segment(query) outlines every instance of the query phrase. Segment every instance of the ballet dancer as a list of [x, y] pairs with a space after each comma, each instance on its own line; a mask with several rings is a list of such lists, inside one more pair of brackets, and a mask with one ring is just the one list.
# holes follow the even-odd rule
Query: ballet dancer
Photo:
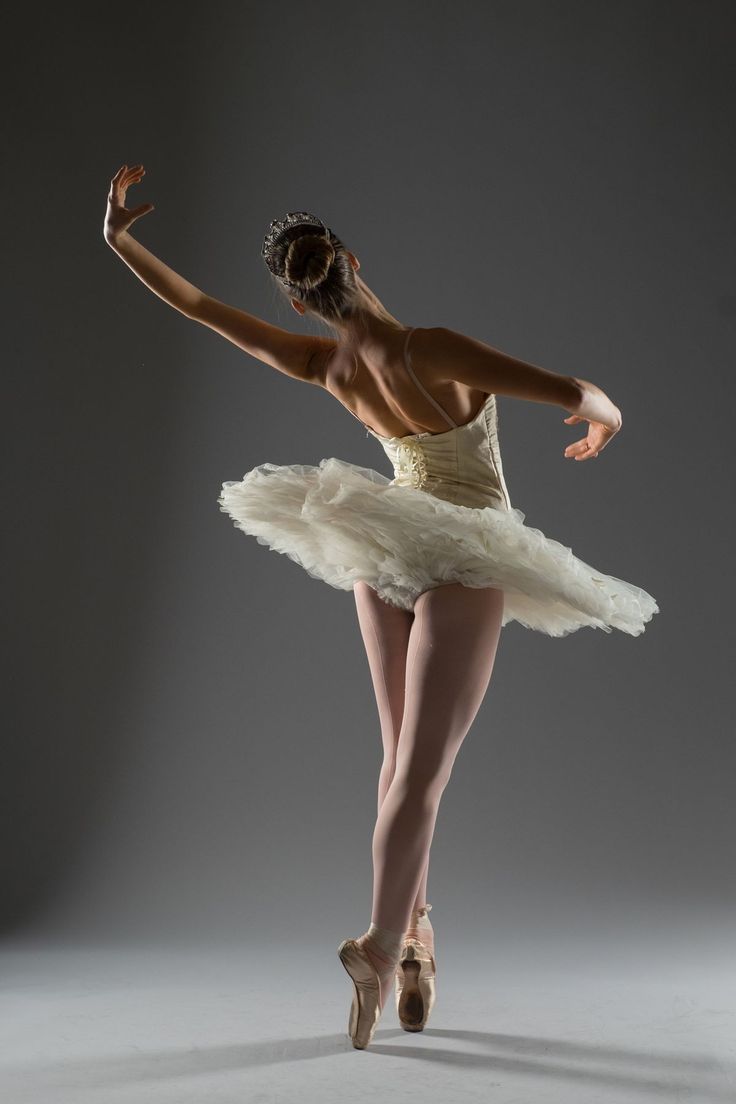
[[373, 889], [370, 925], [360, 936], [340, 942], [338, 956], [354, 984], [347, 1029], [354, 1048], [368, 1047], [393, 986], [400, 1024], [408, 1031], [422, 1031], [436, 1002], [436, 958], [427, 887], [430, 852], [439, 806], [457, 756], [489, 687], [502, 626], [511, 621], [559, 637], [585, 626], [638, 636], [659, 607], [646, 590], [591, 567], [560, 542], [525, 524], [525, 515], [511, 504], [500, 452], [496, 395], [547, 404], [564, 411], [567, 426], [588, 423], [584, 436], [564, 447], [563, 457], [580, 463], [599, 457], [622, 428], [621, 410], [592, 382], [530, 364], [446, 327], [408, 327], [393, 316], [359, 274], [360, 261], [319, 217], [301, 210], [272, 221], [261, 246], [262, 260], [296, 312], [326, 322], [331, 336], [297, 335], [210, 296], [159, 260], [129, 233], [131, 224], [155, 208], [151, 202], [127, 209], [126, 190], [143, 179], [145, 167], [123, 165], [111, 180], [104, 225], [105, 240], [148, 288], [186, 317], [204, 325], [288, 378], [322, 388], [355, 416], [391, 460], [394, 478], [332, 456], [314, 465], [264, 463], [221, 486], [220, 507], [242, 531], [293, 560], [312, 577], [353, 594], [377, 707], [383, 751], [372, 845]]

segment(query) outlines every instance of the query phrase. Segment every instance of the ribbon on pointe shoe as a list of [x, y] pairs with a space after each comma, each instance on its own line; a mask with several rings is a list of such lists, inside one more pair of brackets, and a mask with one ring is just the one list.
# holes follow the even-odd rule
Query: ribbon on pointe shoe
[[404, 934], [380, 927], [372, 922], [362, 939], [363, 945], [367, 944], [369, 948], [378, 958], [384, 960], [386, 967], [394, 967], [399, 960], [404, 940]]
[[428, 918], [427, 914], [431, 911], [432, 905], [428, 903], [419, 908], [412, 910], [412, 917], [422, 918], [422, 914], [426, 918]]
[[405, 946], [407, 940], [414, 939], [420, 941], [433, 956], [434, 952], [434, 935], [432, 925], [428, 915], [432, 908], [431, 904], [427, 903], [417, 909], [412, 910], [410, 924], [405, 935]]

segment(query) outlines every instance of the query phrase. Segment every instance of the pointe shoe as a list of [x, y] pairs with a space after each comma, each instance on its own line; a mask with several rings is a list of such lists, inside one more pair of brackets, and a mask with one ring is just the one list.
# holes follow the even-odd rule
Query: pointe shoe
[[380, 999], [380, 981], [378, 973], [364, 950], [354, 939], [345, 939], [338, 948], [338, 954], [346, 971], [353, 981], [355, 991], [350, 1011], [348, 1026], [348, 1033], [355, 1049], [365, 1049], [371, 1042], [381, 1014]]
[[403, 1030], [415, 1032], [423, 1030], [427, 1023], [436, 999], [436, 966], [433, 954], [421, 940], [410, 936], [404, 944], [395, 979], [395, 995], [397, 1012]]
[[401, 1025], [404, 1030], [415, 1032], [423, 1030], [427, 1023], [436, 999], [435, 976], [435, 960], [430, 951], [418, 940], [410, 938], [405, 943], [397, 970], [395, 986], [397, 1011]]

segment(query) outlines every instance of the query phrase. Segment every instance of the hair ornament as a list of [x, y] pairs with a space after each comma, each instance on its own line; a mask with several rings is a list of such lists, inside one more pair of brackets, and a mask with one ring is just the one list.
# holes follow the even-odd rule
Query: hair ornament
[[306, 231], [310, 227], [323, 233], [330, 242], [331, 232], [321, 219], [307, 212], [288, 212], [284, 218], [272, 220], [268, 231], [264, 239], [261, 252], [265, 262], [273, 274], [277, 276], [284, 284], [290, 287], [298, 287], [285, 277], [285, 254], [282, 248], [284, 235], [295, 226], [304, 227]]

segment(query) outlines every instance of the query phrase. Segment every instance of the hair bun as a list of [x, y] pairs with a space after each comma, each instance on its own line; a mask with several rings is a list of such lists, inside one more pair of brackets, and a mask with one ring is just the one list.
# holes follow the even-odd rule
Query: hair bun
[[309, 232], [298, 237], [291, 242], [285, 257], [285, 277], [303, 291], [308, 291], [316, 287], [325, 280], [336, 254], [335, 249], [329, 240], [323, 235]]

